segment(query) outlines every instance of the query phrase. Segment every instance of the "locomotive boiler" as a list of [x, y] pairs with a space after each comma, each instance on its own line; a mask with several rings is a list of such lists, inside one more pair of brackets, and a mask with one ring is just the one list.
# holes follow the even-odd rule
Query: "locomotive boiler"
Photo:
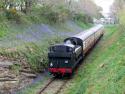
[[89, 50], [94, 46], [104, 33], [104, 27], [101, 25], [97, 25], [90, 29], [82, 32], [76, 35], [65, 39], [64, 41], [65, 42], [61, 44], [57, 44], [50, 47], [49, 50], [48, 56], [49, 60], [49, 69], [48, 67], [49, 72], [55, 76], [58, 75], [62, 75], [62, 76], [66, 74], [72, 74], [77, 65], [79, 64], [82, 59], [84, 59], [84, 57]]

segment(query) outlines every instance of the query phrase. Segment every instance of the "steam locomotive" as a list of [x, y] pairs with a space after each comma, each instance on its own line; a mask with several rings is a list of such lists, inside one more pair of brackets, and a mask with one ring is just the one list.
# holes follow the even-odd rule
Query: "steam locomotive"
[[49, 72], [55, 76], [60, 75], [70, 74], [71, 75], [76, 67], [85, 56], [90, 49], [94, 46], [104, 33], [104, 27], [101, 25], [97, 25], [90, 29], [80, 33], [76, 35], [65, 39], [64, 41], [65, 42], [61, 44], [57, 44], [50, 47], [49, 50], [48, 56], [49, 60], [49, 69], [48, 67]]

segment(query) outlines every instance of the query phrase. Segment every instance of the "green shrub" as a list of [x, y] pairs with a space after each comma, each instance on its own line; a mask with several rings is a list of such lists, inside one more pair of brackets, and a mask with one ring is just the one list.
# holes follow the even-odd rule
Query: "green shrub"
[[47, 6], [45, 6], [41, 7], [41, 9], [40, 13], [41, 17], [43, 17], [50, 23], [56, 23], [58, 19], [58, 13], [54, 11], [53, 10], [51, 7]]
[[70, 11], [62, 6], [56, 7], [54, 8], [50, 6], [46, 6], [46, 5], [40, 8], [40, 13], [41, 17], [45, 18], [50, 24], [63, 22], [67, 20], [69, 18], [70, 12]]
[[0, 23], [0, 37], [3, 37], [7, 35], [8, 33], [8, 27], [6, 23]]
[[16, 9], [8, 9], [10, 10], [6, 10], [5, 13], [8, 20], [16, 21], [16, 23], [20, 23], [21, 21], [20, 17], [21, 19], [21, 16], [19, 12], [18, 13]]
[[119, 12], [118, 17], [119, 15], [119, 21], [120, 25], [124, 27], [125, 23], [125, 15], [124, 17], [125, 13], [125, 9], [123, 9]]
[[25, 53], [24, 54], [27, 60], [27, 62], [34, 71], [40, 71], [45, 68], [46, 68], [47, 64], [47, 59], [48, 61], [47, 56], [47, 49], [46, 48], [48, 47], [42, 47], [37, 45], [33, 43], [30, 44], [30, 45], [25, 48], [27, 48], [27, 52]]
[[88, 15], [86, 14], [78, 13], [74, 15], [73, 19], [76, 21], [80, 21], [86, 23], [84, 24], [92, 23], [93, 22], [92, 18]]
[[5, 14], [2, 10], [0, 13], [0, 23], [7, 21], [6, 20], [6, 18], [4, 14]]
[[71, 11], [63, 6], [58, 6], [60, 7], [55, 7], [57, 8], [53, 10], [57, 11], [58, 15], [58, 22], [64, 22], [68, 19], [69, 19], [71, 15]]

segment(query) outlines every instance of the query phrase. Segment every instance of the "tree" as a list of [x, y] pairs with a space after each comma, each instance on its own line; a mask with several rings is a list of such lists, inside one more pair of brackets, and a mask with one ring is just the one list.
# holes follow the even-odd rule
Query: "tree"
[[124, 17], [125, 13], [125, 0], [115, 0], [115, 1], [112, 6], [111, 8], [112, 14], [113, 15], [114, 15], [121, 25], [125, 25], [125, 15]]

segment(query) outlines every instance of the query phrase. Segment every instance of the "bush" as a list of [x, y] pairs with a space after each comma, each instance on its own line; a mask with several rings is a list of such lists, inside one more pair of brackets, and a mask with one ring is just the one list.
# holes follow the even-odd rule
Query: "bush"
[[53, 24], [54, 23], [58, 23], [63, 22], [69, 18], [70, 11], [62, 6], [56, 7], [54, 8], [50, 6], [45, 6], [41, 7], [40, 11], [41, 9], [40, 15], [46, 19], [49, 23]]
[[55, 9], [53, 10], [57, 11], [58, 15], [58, 22], [64, 22], [72, 16], [70, 10], [64, 7], [64, 6], [60, 6]]
[[118, 17], [119, 15], [119, 20], [120, 26], [121, 24], [124, 28], [125, 22], [125, 15], [124, 17], [125, 13], [125, 9], [123, 9], [119, 12]]
[[8, 20], [16, 21], [16, 23], [20, 23], [21, 21], [21, 15], [15, 10], [17, 9], [8, 9], [10, 10], [6, 10], [5, 13]]
[[93, 22], [92, 18], [88, 15], [87, 14], [77, 13], [76, 15], [75, 13], [73, 19], [76, 21], [80, 21], [86, 23], [84, 24], [92, 23]]
[[7, 36], [8, 31], [8, 27], [9, 29], [7, 22], [8, 22], [5, 16], [3, 11], [1, 11], [0, 14], [0, 38], [5, 36], [6, 34]]
[[6, 22], [6, 19], [5, 14], [2, 10], [0, 13], [0, 23], [5, 22]]
[[51, 7], [47, 6], [42, 6], [44, 7], [41, 7], [40, 15], [46, 19], [49, 23], [56, 23], [58, 20], [58, 13], [54, 11], [53, 10]]
[[34, 71], [40, 71], [45, 68], [46, 68], [47, 64], [47, 59], [48, 61], [47, 56], [47, 47], [42, 47], [37, 45], [33, 43], [31, 44], [29, 45], [31, 46], [27, 46], [27, 51], [28, 52], [24, 53], [27, 60], [27, 62]]
[[6, 18], [4, 14], [5, 13], [1, 11], [0, 14], [0, 37], [4, 37], [7, 33], [8, 31], [8, 27]]
[[0, 23], [0, 37], [3, 37], [7, 35], [8, 33], [8, 27], [6, 23]]

